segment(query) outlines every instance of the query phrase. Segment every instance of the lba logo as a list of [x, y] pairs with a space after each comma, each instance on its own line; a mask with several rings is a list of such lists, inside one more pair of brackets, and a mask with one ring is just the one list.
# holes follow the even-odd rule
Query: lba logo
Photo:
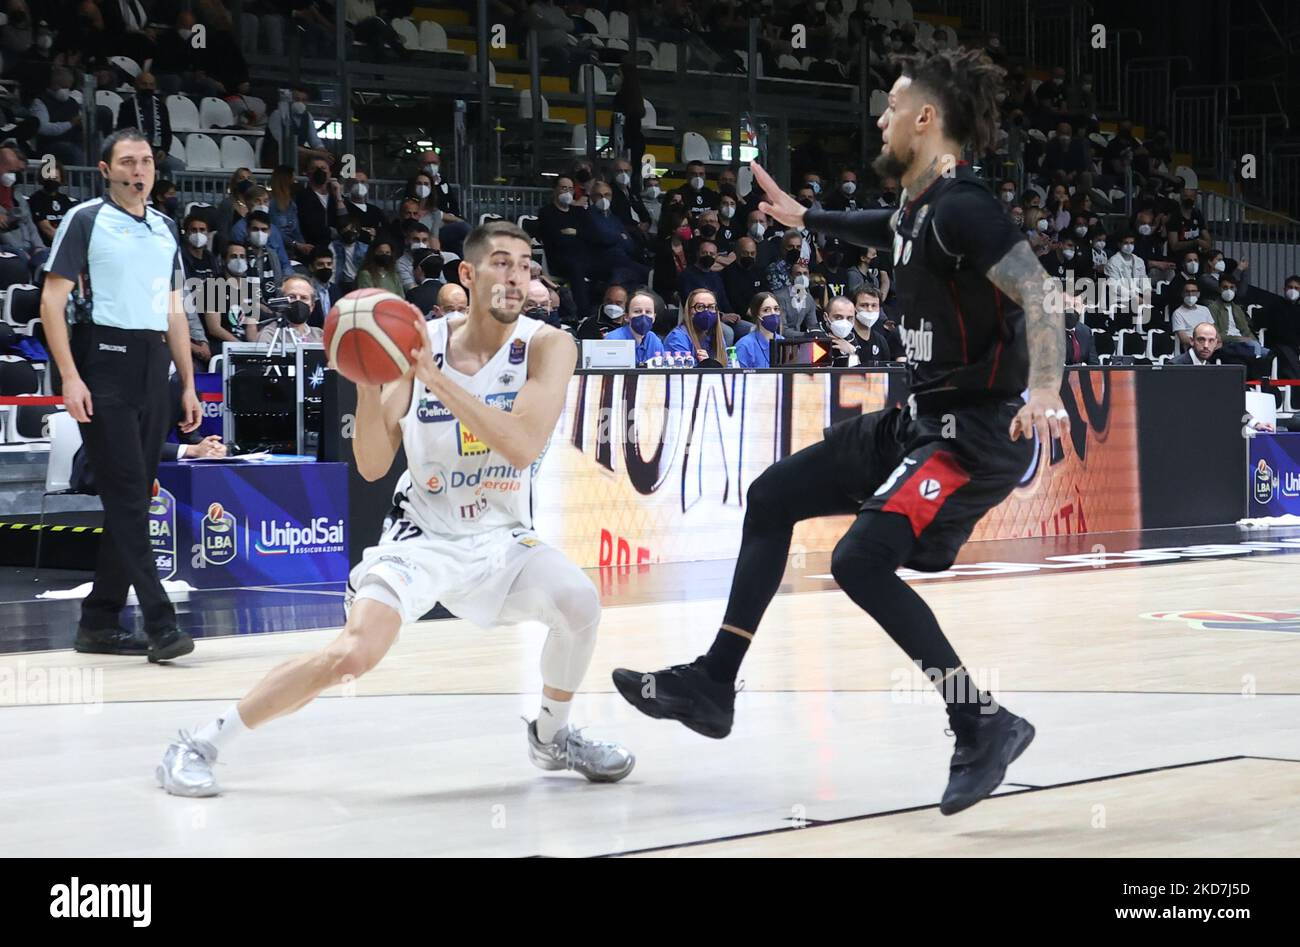
[[1277, 478], [1265, 459], [1260, 458], [1255, 471], [1253, 485], [1254, 497], [1257, 502], [1263, 504], [1269, 503], [1272, 499], [1277, 486]]
[[237, 531], [238, 527], [234, 516], [224, 509], [220, 503], [214, 502], [208, 507], [207, 514], [201, 522], [201, 550], [204, 560], [211, 565], [226, 565], [235, 558], [238, 547]]

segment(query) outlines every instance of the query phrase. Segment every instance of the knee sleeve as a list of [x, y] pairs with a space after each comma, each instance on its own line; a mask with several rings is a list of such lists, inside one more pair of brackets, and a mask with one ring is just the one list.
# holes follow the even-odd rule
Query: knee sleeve
[[542, 681], [549, 687], [572, 692], [579, 689], [594, 650], [601, 611], [598, 593], [586, 575], [556, 550], [549, 548], [538, 553], [520, 573], [508, 597], [510, 614], [542, 622], [549, 628], [541, 659]]

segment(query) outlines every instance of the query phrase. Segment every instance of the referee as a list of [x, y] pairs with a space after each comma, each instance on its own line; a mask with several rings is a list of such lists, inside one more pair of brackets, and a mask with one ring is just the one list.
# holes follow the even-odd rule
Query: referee
[[[74, 649], [83, 653], [147, 655], [150, 662], [166, 661], [193, 651], [192, 637], [178, 629], [175, 611], [157, 574], [149, 530], [149, 505], [161, 447], [170, 420], [169, 363], [174, 361], [181, 388], [181, 431], [192, 431], [200, 424], [200, 409], [194, 388], [188, 324], [181, 297], [183, 271], [176, 225], [169, 217], [145, 204], [155, 181], [154, 152], [149, 142], [137, 129], [124, 129], [106, 138], [98, 167], [105, 179], [105, 196], [77, 205], [62, 219], [48, 257], [41, 306], [46, 343], [62, 377], [62, 397], [69, 412], [78, 422], [105, 512], [105, 525], [92, 590], [84, 602]], [[123, 629], [119, 616], [133, 585], [144, 616], [145, 635]], [[65, 310], [71, 291], [78, 286], [87, 319], [80, 316], [69, 334]]]

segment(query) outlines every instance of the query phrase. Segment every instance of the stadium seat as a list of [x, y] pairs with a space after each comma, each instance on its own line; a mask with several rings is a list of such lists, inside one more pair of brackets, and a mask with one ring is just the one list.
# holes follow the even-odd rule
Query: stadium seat
[[3, 309], [3, 321], [19, 335], [31, 336], [40, 318], [40, 289], [33, 284], [17, 284], [9, 286], [5, 294]]
[[121, 95], [111, 90], [97, 90], [95, 94], [95, 100], [97, 105], [105, 107], [109, 109], [112, 116], [112, 122], [115, 127], [118, 118], [118, 114], [123, 100]]
[[625, 40], [629, 38], [629, 21], [626, 12], [615, 10], [610, 12], [608, 19], [608, 35], [613, 38], [619, 38]]
[[737, 194], [741, 197], [746, 197], [752, 189], [753, 185], [753, 173], [748, 164], [742, 164], [738, 170], [737, 175]]
[[226, 170], [233, 170], [243, 167], [253, 168], [257, 166], [256, 150], [246, 137], [232, 135], [222, 136], [220, 147], [220, 153], [221, 169]]
[[6, 412], [4, 437], [5, 443], [25, 443], [47, 441], [46, 418], [60, 410], [50, 405], [38, 405], [32, 406], [20, 405], [13, 407]]
[[663, 71], [676, 72], [678, 65], [678, 48], [676, 44], [669, 42], [662, 42], [658, 48], [658, 68]]
[[1112, 356], [1115, 352], [1115, 338], [1107, 331], [1100, 329], [1093, 329], [1093, 339], [1096, 350], [1100, 356]]
[[[594, 95], [608, 95], [609, 91], [607, 83], [607, 78], [603, 69], [597, 66], [590, 70], [593, 77]], [[584, 68], [579, 70], [578, 75], [579, 80], [578, 84], [579, 88], [579, 92], [585, 94], [586, 90], [586, 77], [588, 70]]]
[[[583, 13], [583, 17], [596, 28], [598, 37], [607, 38], [611, 36], [610, 24], [604, 14], [600, 10], [589, 8]], [[622, 34], [622, 38], [626, 38], [626, 31]]]
[[[185, 149], [187, 168], [191, 170], [218, 170], [223, 167], [221, 151], [217, 144], [210, 136], [200, 133], [192, 133], [187, 136], [185, 144]], [[252, 167], [252, 162], [247, 165]]]
[[0, 355], [0, 396], [7, 397], [41, 393], [41, 378], [34, 364], [21, 356], [13, 355]]
[[84, 105], [84, 96], [81, 90], [73, 88], [69, 90], [69, 98], [77, 103], [79, 106]]
[[16, 253], [0, 248], [0, 290], [6, 290], [10, 287], [25, 285], [29, 276], [28, 267]]
[[444, 54], [463, 55], [463, 51], [450, 49], [445, 28], [439, 23], [429, 20], [420, 21], [419, 35], [419, 49], [428, 52], [434, 52]]
[[109, 62], [115, 66], [132, 79], [136, 78], [141, 71], [140, 66], [134, 59], [126, 56], [117, 55], [110, 57]]
[[778, 55], [777, 68], [780, 69], [794, 71], [803, 71], [803, 67], [801, 62], [793, 56], [787, 53]]
[[165, 101], [168, 112], [169, 121], [173, 132], [194, 131], [200, 129], [200, 121], [199, 112], [193, 101], [184, 95], [168, 95]]
[[228, 103], [224, 99], [208, 96], [201, 99], [199, 111], [199, 124], [202, 129], [228, 129], [236, 126], [233, 113]]
[[[532, 101], [530, 91], [525, 89], [519, 91], [519, 118], [532, 118]], [[541, 119], [543, 123], [558, 124], [567, 124], [564, 120], [549, 118], [549, 107], [546, 96], [539, 96], [541, 105]]]
[[409, 50], [420, 50], [420, 35], [418, 26], [409, 17], [393, 18], [390, 25], [401, 40], [404, 47]]
[[179, 135], [174, 135], [169, 150], [170, 155], [188, 166], [186, 150], [183, 141]]
[[647, 99], [643, 99], [645, 113], [641, 122], [641, 126], [643, 130], [654, 131], [672, 131], [674, 127], [659, 125], [657, 110], [653, 104]]
[[873, 117], [879, 118], [888, 107], [888, 93], [880, 89], [874, 89], [871, 94], [869, 104], [869, 114]]
[[683, 136], [680, 157], [682, 162], [698, 161], [709, 162], [711, 158], [709, 146], [706, 139], [697, 132], [686, 132]]
[[1146, 354], [1149, 359], [1159, 359], [1173, 355], [1175, 348], [1173, 337], [1169, 333], [1159, 329], [1152, 329], [1148, 334], [1147, 340], [1148, 344]]

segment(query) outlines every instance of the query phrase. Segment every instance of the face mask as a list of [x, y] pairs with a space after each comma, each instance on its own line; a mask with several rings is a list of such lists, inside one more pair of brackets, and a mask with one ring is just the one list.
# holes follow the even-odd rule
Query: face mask
[[1218, 260], [1220, 261], [1215, 262], [1214, 267], [1215, 272], [1224, 272], [1226, 268], [1226, 263], [1222, 260]]
[[1003, 190], [1005, 191], [1000, 192], [1003, 203], [1012, 203], [1015, 197], [1014, 192]]
[[1199, 261], [1193, 261], [1185, 264], [1185, 272], [1190, 275], [1196, 275], [1199, 269]]
[[1017, 228], [1021, 228], [1023, 225], [1023, 217], [1019, 215], [1014, 215], [1012, 219]]
[[700, 190], [704, 188], [705, 181], [704, 177], [696, 175], [690, 179], [691, 186], [696, 190]]
[[616, 182], [620, 185], [625, 187], [630, 184], [630, 175], [626, 172], [619, 172], [616, 176]]
[[326, 284], [331, 281], [333, 273], [333, 269], [329, 267], [315, 269], [315, 278], [319, 283]]
[[728, 220], [732, 219], [734, 217], [735, 209], [733, 205], [725, 204], [720, 207], [720, 215], [723, 219]]
[[879, 318], [879, 311], [857, 310], [855, 315], [858, 322], [865, 327], [869, 328], [873, 326]]
[[1140, 235], [1147, 236], [1151, 234], [1153, 229], [1151, 225], [1145, 224], [1141, 224], [1138, 228]]
[[52, 193], [57, 192], [61, 186], [61, 182], [57, 180], [46, 179], [42, 183], [43, 189]]
[[645, 188], [645, 195], [652, 200], [658, 198], [661, 193], [661, 189], [656, 185], [651, 185]]
[[713, 238], [717, 232], [717, 227], [711, 224], [702, 224], [699, 228], [699, 236], [706, 238]]
[[42, 34], [36, 38], [35, 43], [37, 49], [44, 51], [49, 50], [52, 45], [52, 37], [46, 34]]
[[415, 251], [413, 250], [426, 249], [427, 247], [427, 243], [421, 242], [415, 242], [410, 245], [409, 250]]
[[249, 231], [249, 242], [254, 246], [260, 248], [267, 244], [270, 234], [266, 231]]
[[795, 247], [787, 250], [785, 256], [787, 264], [794, 265], [800, 258], [801, 253], [799, 248]]
[[834, 320], [829, 322], [830, 328], [834, 335], [840, 338], [846, 338], [852, 330], [852, 321], [848, 319], [843, 319], [839, 320]]
[[226, 268], [231, 274], [238, 275], [244, 274], [247, 270], [247, 262], [245, 258], [239, 257], [235, 257], [227, 261]]
[[1289, 301], [1296, 302], [1294, 301], [1300, 300], [1300, 289], [1290, 288], [1285, 291], [1285, 298]]
[[310, 314], [310, 308], [307, 303], [301, 300], [295, 300], [288, 309], [287, 314], [288, 321], [294, 325], [302, 325], [306, 323]]
[[316, 186], [322, 186], [328, 181], [328, 172], [322, 168], [318, 168], [312, 171], [310, 178], [311, 182]]
[[204, 232], [191, 232], [187, 238], [189, 243], [192, 247], [200, 249], [208, 245], [208, 235]]
[[644, 336], [652, 329], [654, 317], [642, 314], [631, 317], [630, 322], [631, 327], [634, 333], [639, 336]]
[[717, 320], [717, 312], [712, 310], [707, 310], [693, 313], [693, 324], [697, 332], [707, 332], [712, 330]]
[[558, 194], [557, 199], [560, 205], [564, 207], [569, 207], [572, 203], [574, 198], [572, 192], [564, 191]]
[[675, 231], [676, 234], [681, 240], [686, 241], [691, 239], [693, 235], [689, 226], [684, 224]]
[[427, 199], [431, 191], [430, 187], [426, 185], [418, 185], [414, 188], [414, 192], [417, 198], [421, 200]]
[[810, 277], [805, 274], [800, 274], [794, 278], [793, 284], [797, 287], [803, 289], [807, 289], [810, 284]]
[[1189, 308], [1196, 305], [1199, 299], [1199, 295], [1184, 295], [1184, 304]]
[[436, 181], [440, 178], [440, 165], [437, 163], [428, 163], [423, 166], [423, 171]]
[[1080, 226], [1073, 229], [1077, 237], [1085, 237], [1087, 233], [1087, 226]]
[[1037, 224], [1037, 230], [1040, 232], [1046, 232], [1049, 228], [1049, 222], [1045, 219], [1040, 219]]
[[611, 202], [609, 198], [602, 198], [597, 200], [595, 204], [596, 208], [601, 211], [608, 211], [610, 207]]
[[850, 181], [842, 182], [841, 188], [844, 194], [851, 195], [856, 192], [856, 182]]
[[1221, 299], [1226, 302], [1231, 302], [1235, 296], [1235, 290], [1229, 289], [1221, 290]]
[[1135, 245], [1126, 243], [1122, 245], [1121, 249], [1124, 254], [1131, 254], [1133, 251]]
[[357, 238], [357, 233], [354, 231], [348, 230], [342, 232], [340, 235], [340, 239], [346, 244], [352, 244], [356, 242]]
[[1064, 259], [1068, 261], [1073, 259], [1075, 255], [1075, 251], [1072, 249], [1065, 249], [1062, 254]]
[[306, 103], [300, 101], [291, 103], [291, 110], [294, 115], [302, 115], [306, 113], [307, 109]]
[[1100, 251], [1104, 251], [1105, 247], [1105, 240], [1098, 240], [1093, 242], [1094, 250]]
[[769, 332], [774, 333], [778, 332], [781, 324], [781, 313], [773, 313], [763, 315], [759, 318], [762, 328]]
[[615, 304], [608, 304], [603, 307], [603, 314], [611, 320], [620, 320], [624, 313], [624, 308]]
[[364, 183], [355, 183], [352, 188], [351, 191], [353, 198], [358, 201], [363, 201], [366, 197], [368, 193], [368, 186]]
[[701, 268], [707, 269], [711, 267], [715, 261], [715, 257], [709, 254], [705, 254], [698, 257], [698, 262]]
[[269, 203], [259, 203], [259, 204], [254, 205], [253, 211], [260, 211], [265, 213], [269, 213]]
[[374, 257], [374, 261], [381, 266], [388, 266], [392, 261], [392, 254], [378, 254]]
[[750, 235], [757, 241], [762, 240], [765, 234], [766, 230], [765, 226], [761, 224], [752, 224], [749, 229]]
[[[528, 309], [523, 312], [524, 316], [545, 322], [549, 320], [549, 310], [544, 307], [536, 306]], [[447, 315], [450, 316], [449, 312]]]

